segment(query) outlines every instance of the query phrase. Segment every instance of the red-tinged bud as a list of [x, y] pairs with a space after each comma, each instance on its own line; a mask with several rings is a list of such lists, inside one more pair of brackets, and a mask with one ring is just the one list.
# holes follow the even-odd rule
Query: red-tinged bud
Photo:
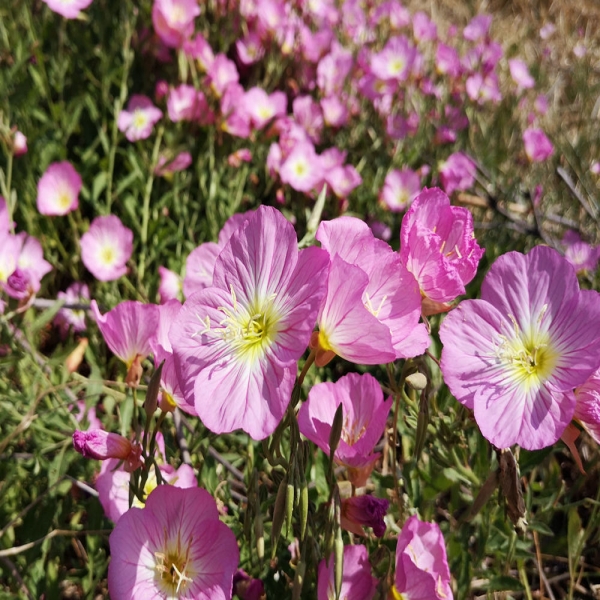
[[372, 527], [374, 534], [378, 537], [382, 537], [386, 529], [384, 518], [389, 505], [389, 501], [368, 495], [363, 495], [342, 500], [341, 515], [341, 527], [358, 535], [366, 535], [363, 527]]
[[114, 458], [125, 461], [124, 469], [130, 473], [142, 465], [141, 456], [141, 447], [137, 444], [133, 444], [128, 440], [119, 434], [111, 433], [98, 429], [86, 431], [75, 431], [73, 435], [73, 443], [76, 450], [85, 457], [100, 460]]

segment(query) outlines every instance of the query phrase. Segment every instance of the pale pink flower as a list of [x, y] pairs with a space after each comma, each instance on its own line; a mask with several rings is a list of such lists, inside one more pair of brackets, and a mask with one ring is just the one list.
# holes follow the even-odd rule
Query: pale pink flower
[[574, 416], [583, 426], [596, 443], [600, 444], [600, 370], [596, 370], [583, 384], [574, 390], [576, 401]]
[[96, 217], [92, 222], [88, 231], [80, 238], [81, 254], [82, 262], [94, 277], [101, 281], [111, 281], [119, 278], [128, 272], [126, 264], [130, 258], [133, 248], [133, 232], [122, 224], [119, 218], [113, 215]]
[[440, 42], [438, 45], [436, 52], [436, 69], [438, 73], [445, 74], [451, 77], [456, 77], [460, 74], [462, 69], [459, 56], [457, 50]]
[[303, 128], [312, 142], [316, 144], [320, 143], [320, 138], [324, 124], [322, 111], [318, 103], [314, 101], [311, 96], [299, 96], [293, 100], [293, 113], [295, 121]]
[[427, 14], [421, 11], [417, 11], [413, 16], [413, 34], [415, 39], [419, 41], [432, 41], [437, 39], [437, 26], [431, 20]]
[[40, 243], [37, 239], [22, 232], [16, 235], [4, 233], [0, 236], [0, 286], [9, 296], [21, 300], [25, 300], [30, 298], [39, 291], [42, 277], [52, 270], [52, 266], [43, 258], [43, 251]]
[[390, 210], [394, 212], [401, 212], [407, 209], [421, 190], [421, 181], [419, 176], [414, 170], [407, 168], [400, 170], [392, 169], [385, 178], [384, 185], [380, 193], [379, 198], [380, 202]]
[[148, 138], [151, 134], [155, 124], [161, 119], [163, 114], [161, 110], [157, 108], [147, 96], [141, 95], [133, 95], [128, 102], [127, 109], [121, 111], [118, 117], [117, 122], [118, 129], [125, 134], [126, 138], [132, 142]]
[[598, 368], [600, 358], [595, 350], [600, 340], [600, 295], [596, 292], [580, 292], [575, 270], [560, 254], [551, 248], [538, 246], [525, 255], [515, 252], [504, 254], [495, 261], [482, 284], [480, 300], [464, 300], [446, 316], [440, 330], [440, 337], [444, 345], [441, 362], [444, 380], [458, 401], [472, 410], [483, 435], [499, 449], [518, 444], [530, 451], [553, 445], [562, 435], [573, 416], [576, 404], [573, 389], [582, 384]]
[[414, 515], [406, 521], [398, 538], [396, 552], [396, 561], [395, 584], [393, 588], [394, 597], [406, 598], [412, 600], [453, 600], [453, 595], [450, 584], [450, 576], [444, 540], [443, 536], [437, 524], [422, 522]]
[[535, 82], [529, 71], [528, 67], [524, 61], [520, 59], [512, 59], [508, 61], [511, 76], [517, 87], [517, 91], [520, 92], [526, 89], [532, 88], [535, 86]]
[[152, 11], [152, 19], [155, 30], [161, 41], [168, 47], [177, 48], [182, 46], [185, 40], [189, 38], [193, 33], [194, 29], [194, 20], [201, 12], [197, 0], [154, 0]]
[[91, 301], [91, 309], [103, 337], [111, 351], [130, 369], [134, 363], [141, 361], [152, 352], [152, 346], [156, 338], [159, 322], [159, 310], [157, 305], [143, 303], [136, 301], [123, 301], [102, 316], [95, 300]]
[[587, 49], [586, 45], [582, 42], [578, 42], [574, 47], [573, 50], [573, 54], [578, 58], [583, 58], [587, 53]]
[[[598, 161], [593, 161], [590, 166], [590, 172], [596, 175], [600, 174], [600, 162]], [[1, 215], [1, 210], [0, 213]], [[0, 220], [1, 222], [1, 217]]]
[[162, 266], [158, 266], [158, 271], [160, 279], [159, 287], [158, 291], [160, 299], [160, 303], [163, 304], [170, 300], [179, 298], [182, 291], [182, 278], [176, 273]]
[[389, 501], [385, 499], [381, 499], [371, 495], [361, 495], [348, 498], [342, 500], [341, 505], [341, 527], [346, 530], [360, 536], [367, 536], [364, 527], [371, 527], [376, 537], [381, 537], [385, 534], [386, 526], [384, 519], [389, 506]]
[[138, 469], [142, 464], [141, 453], [142, 448], [139, 444], [133, 443], [126, 438], [118, 434], [107, 432], [101, 429], [92, 429], [87, 431], [76, 430], [73, 434], [73, 443], [75, 450], [85, 457], [98, 460], [117, 459], [124, 462], [125, 471], [130, 473]]
[[201, 33], [197, 33], [193, 39], [187, 40], [184, 44], [184, 50], [187, 55], [196, 60], [196, 62], [202, 72], [207, 72], [214, 60], [214, 53], [210, 45], [206, 39]]
[[314, 32], [306, 25], [300, 24], [300, 45], [303, 58], [312, 63], [318, 63], [323, 56], [328, 52], [335, 37], [332, 30], [326, 26]]
[[256, 0], [256, 11], [258, 30], [260, 34], [275, 34], [281, 31], [286, 21], [286, 5], [280, 0]]
[[338, 128], [344, 126], [349, 121], [349, 113], [347, 108], [338, 95], [323, 98], [320, 101], [320, 106], [322, 111], [324, 123], [328, 126]]
[[192, 155], [188, 152], [184, 151], [179, 153], [173, 158], [169, 159], [166, 155], [161, 155], [159, 158], [158, 163], [154, 171], [157, 176], [168, 177], [174, 173], [187, 169], [192, 164]]
[[27, 144], [27, 139], [25, 135], [21, 131], [17, 130], [14, 134], [13, 141], [13, 149], [14, 155], [18, 157], [27, 153], [28, 149]]
[[219, 255], [215, 264], [212, 286], [194, 294], [186, 301], [169, 333], [174, 352], [179, 380], [186, 402], [194, 405], [199, 416], [209, 429], [219, 434], [241, 428], [255, 439], [263, 439], [275, 430], [288, 405], [297, 370], [297, 362], [308, 344], [324, 292], [328, 262], [327, 252], [314, 247], [299, 251], [293, 226], [275, 209], [262, 205], [239, 230], [235, 231]]
[[353, 165], [349, 165], [348, 165], [334, 167], [333, 169], [325, 171], [325, 180], [328, 184], [335, 195], [339, 198], [347, 198], [354, 189], [362, 183], [362, 178]]
[[234, 168], [238, 168], [244, 163], [248, 163], [252, 161], [252, 155], [251, 151], [247, 148], [242, 148], [230, 154], [227, 158], [228, 165]]
[[547, 113], [549, 106], [548, 100], [547, 96], [543, 94], [539, 94], [536, 98], [534, 102], [534, 107], [538, 114], [543, 115]]
[[174, 122], [178, 122], [183, 120], [192, 121], [198, 120], [202, 117], [203, 108], [206, 104], [206, 100], [203, 93], [192, 86], [186, 84], [182, 84], [170, 90], [167, 102], [167, 109], [170, 120]]
[[0, 195], [0, 233], [4, 234], [9, 232], [14, 226], [14, 222], [10, 221], [6, 200]]
[[9, 278], [14, 272], [17, 267], [20, 251], [22, 243], [20, 238], [7, 232], [2, 231], [0, 235], [0, 285], [4, 286]]
[[495, 103], [500, 102], [502, 98], [496, 73], [492, 72], [485, 74], [477, 72], [470, 76], [467, 80], [465, 86], [468, 95], [470, 99], [477, 102], [481, 105], [488, 101]]
[[79, 15], [80, 11], [88, 7], [92, 2], [92, 0], [43, 0], [52, 11], [68, 19], [76, 19]]
[[309, 392], [308, 399], [302, 405], [298, 414], [298, 425], [301, 433], [317, 445], [329, 456], [330, 452], [329, 439], [335, 414], [341, 403], [343, 412], [343, 426], [340, 440], [333, 458], [337, 464], [347, 467], [349, 479], [356, 487], [364, 486], [376, 462], [382, 454], [373, 452], [375, 446], [382, 437], [391, 405], [391, 398], [384, 400], [383, 393], [377, 380], [369, 374], [359, 375], [355, 373], [350, 373], [340, 378], [336, 383], [325, 382], [314, 385]]
[[73, 166], [67, 161], [50, 164], [44, 174], [40, 179], [37, 186], [37, 207], [40, 213], [44, 215], [55, 216], [62, 216], [78, 208], [79, 202], [78, 196], [82, 186], [82, 179]]
[[556, 28], [552, 23], [548, 23], [541, 27], [540, 32], [540, 37], [545, 40], [552, 36], [553, 33], [555, 32]]
[[239, 75], [234, 62], [230, 60], [223, 54], [217, 54], [208, 69], [207, 74], [207, 82], [211, 87], [216, 95], [221, 98], [228, 86], [239, 81]]
[[405, 36], [396, 36], [389, 39], [382, 51], [372, 55], [370, 64], [371, 72], [379, 79], [384, 80], [405, 81], [409, 76], [413, 67], [417, 54], [416, 49]]
[[577, 232], [570, 230], [563, 235], [562, 243], [565, 248], [565, 257], [578, 273], [586, 271], [595, 272], [600, 258], [600, 246], [593, 247], [583, 241]]
[[221, 129], [231, 135], [245, 139], [249, 137], [251, 132], [251, 117], [247, 109], [247, 105], [244, 101], [245, 93], [243, 88], [240, 84], [233, 82], [228, 85], [221, 98], [221, 112], [224, 118], [221, 124]]
[[404, 265], [415, 276], [423, 297], [423, 315], [433, 314], [449, 309], [447, 303], [465, 293], [465, 285], [471, 281], [475, 275], [479, 261], [484, 252], [479, 246], [474, 236], [472, 215], [467, 208], [451, 206], [448, 196], [436, 188], [426, 189], [416, 198], [404, 217], [401, 229], [401, 246], [400, 255]]
[[[372, 576], [367, 547], [361, 545], [344, 545], [342, 584], [340, 592], [340, 598], [349, 599], [372, 600], [376, 592], [377, 580]], [[329, 600], [335, 597], [335, 583], [334, 560], [331, 555], [328, 562], [325, 558], [318, 565], [317, 600]]]
[[167, 485], [159, 485], [149, 496], [143, 509], [132, 508], [120, 518], [110, 537], [111, 559], [108, 572], [108, 588], [112, 599], [129, 598], [140, 600], [151, 598], [192, 598], [196, 600], [226, 600], [231, 598], [233, 575], [238, 566], [239, 552], [235, 535], [219, 518], [219, 513], [214, 499], [206, 490], [199, 488], [189, 488], [183, 489]]
[[284, 93], [280, 91], [276, 91], [269, 95], [261, 88], [257, 87], [253, 87], [246, 92], [243, 100], [247, 112], [251, 119], [254, 129], [261, 129], [274, 118], [286, 115], [287, 98]]
[[455, 152], [439, 165], [440, 180], [445, 192], [449, 195], [456, 190], [462, 191], [471, 188], [475, 182], [475, 175], [477, 171], [475, 164], [468, 156], [461, 152]]
[[235, 45], [238, 57], [240, 61], [243, 65], [250, 65], [255, 63], [261, 59], [264, 55], [265, 50], [260, 37], [255, 33], [251, 32], [242, 38], [237, 40]]
[[324, 172], [318, 156], [311, 141], [297, 143], [281, 165], [279, 173], [282, 182], [288, 184], [295, 190], [307, 193], [317, 187], [322, 181], [324, 176]]
[[553, 155], [554, 148], [551, 142], [542, 130], [538, 128], [527, 128], [523, 134], [523, 138], [526, 154], [529, 160], [533, 162], [541, 162]]
[[[67, 335], [68, 331], [71, 329], [76, 332], [84, 331], [86, 328], [85, 317], [87, 312], [83, 309], [60, 308], [54, 320], [56, 324], [61, 330], [63, 337]], [[60, 291], [57, 295], [58, 299], [64, 300], [66, 304], [88, 304], [90, 299], [89, 288], [85, 283], [75, 282], [68, 287], [65, 292]]]
[[464, 29], [463, 31], [463, 35], [466, 40], [473, 41], [477, 41], [488, 36], [492, 20], [492, 15], [482, 14], [474, 17]]
[[351, 52], [336, 42], [332, 46], [330, 53], [323, 57], [319, 62], [317, 69], [317, 85], [324, 95], [327, 96], [338, 94], [342, 91], [345, 82], [354, 64], [354, 59]]
[[350, 217], [341, 217], [320, 223], [316, 238], [329, 253], [332, 259], [327, 296], [319, 316], [319, 332], [312, 335], [318, 339], [320, 350], [324, 350], [322, 357], [317, 354], [317, 364], [324, 364], [334, 353], [354, 362], [366, 364], [387, 363], [391, 359], [388, 353], [391, 349], [397, 358], [406, 358], [422, 354], [430, 343], [424, 324], [419, 323], [421, 308], [421, 297], [417, 283], [402, 263], [401, 258], [388, 244], [374, 238], [372, 231], [362, 220]]

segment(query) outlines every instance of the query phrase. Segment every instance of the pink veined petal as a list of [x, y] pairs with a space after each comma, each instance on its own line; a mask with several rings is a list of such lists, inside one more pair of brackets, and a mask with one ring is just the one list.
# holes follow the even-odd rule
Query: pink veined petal
[[183, 290], [186, 298], [190, 296], [194, 293], [212, 285], [214, 268], [218, 256], [222, 248], [217, 244], [213, 242], [206, 242], [193, 250], [188, 256], [186, 260], [186, 274], [183, 281]]
[[347, 263], [337, 256], [332, 259], [329, 276], [327, 296], [319, 318], [319, 330], [326, 338], [331, 349], [340, 356], [348, 360], [362, 364], [381, 364], [393, 361], [395, 357], [389, 329], [365, 308], [362, 298], [368, 283], [368, 276], [358, 267]]
[[365, 252], [369, 250], [374, 241], [374, 237], [370, 228], [364, 221], [353, 217], [340, 217], [330, 221], [324, 221], [320, 224], [315, 237], [329, 253], [333, 257], [336, 253], [345, 261], [350, 264], [355, 264], [364, 268], [360, 261]]
[[[375, 595], [377, 580], [371, 575], [371, 566], [369, 561], [367, 547], [358, 544], [344, 546], [342, 586], [340, 592], [340, 598], [349, 599], [371, 600]], [[334, 569], [333, 555], [329, 560], [323, 559], [318, 566], [317, 600], [328, 600], [335, 596]]]

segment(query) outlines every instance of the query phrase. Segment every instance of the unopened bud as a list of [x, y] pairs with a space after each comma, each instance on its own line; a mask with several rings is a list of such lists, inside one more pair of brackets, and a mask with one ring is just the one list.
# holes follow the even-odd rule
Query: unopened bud
[[332, 426], [329, 437], [330, 459], [332, 462], [336, 450], [340, 440], [343, 427], [343, 405], [340, 403], [336, 411], [333, 421]]
[[69, 373], [72, 373], [77, 371], [84, 357], [85, 351], [88, 345], [88, 338], [81, 338], [76, 348], [70, 353], [65, 362], [65, 364]]
[[156, 410], [158, 402], [158, 393], [159, 395], [161, 377], [164, 361], [163, 361], [155, 371], [153, 374], [149, 383], [144, 404], [144, 409], [148, 418], [151, 418], [154, 414]]
[[264, 558], [264, 546], [265, 548], [264, 535], [263, 520], [262, 516], [259, 511], [256, 515], [254, 523], [254, 529], [256, 540], [256, 547], [259, 560], [262, 562]]
[[305, 477], [302, 477], [300, 493], [300, 539], [303, 540], [305, 535], [307, 523], [308, 515], [309, 499], [308, 486]]
[[405, 382], [413, 389], [417, 391], [421, 391], [425, 389], [427, 385], [427, 378], [422, 372], [416, 372], [406, 377]]
[[340, 598], [340, 594], [342, 585], [344, 554], [344, 545], [342, 537], [341, 528], [338, 528], [335, 541], [334, 548], [335, 572], [335, 590], [336, 598]]
[[295, 492], [294, 485], [288, 482], [287, 486], [286, 503], [286, 535], [290, 536], [292, 528], [292, 521], [294, 505], [294, 500]]

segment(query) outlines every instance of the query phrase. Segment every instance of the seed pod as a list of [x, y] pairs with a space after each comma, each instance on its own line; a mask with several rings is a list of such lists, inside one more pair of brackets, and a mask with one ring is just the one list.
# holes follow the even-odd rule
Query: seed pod
[[333, 457], [334, 455], [340, 440], [343, 427], [343, 406], [341, 402], [337, 409], [333, 420], [332, 427], [329, 438], [330, 456], [330, 460], [333, 461]]
[[285, 477], [280, 484], [278, 490], [275, 502], [273, 516], [271, 536], [272, 559], [275, 557], [277, 548], [278, 541], [280, 536], [285, 514], [287, 490], [287, 477]]
[[256, 540], [256, 547], [258, 556], [261, 563], [263, 562], [264, 556], [265, 543], [264, 538], [264, 531], [262, 514], [259, 512], [257, 512], [254, 523], [254, 529]]
[[156, 411], [158, 394], [160, 389], [160, 383], [164, 360], [154, 372], [149, 383], [144, 404], [144, 409], [148, 418], [152, 417]]
[[308, 515], [309, 500], [308, 485], [305, 477], [302, 476], [300, 487], [300, 540], [303, 540], [305, 535], [307, 523]]
[[292, 529], [292, 520], [294, 507], [294, 503], [295, 489], [293, 484], [288, 482], [287, 486], [286, 503], [286, 535], [290, 536]]
[[334, 547], [335, 557], [334, 555], [335, 565], [335, 589], [336, 599], [339, 599], [341, 590], [343, 574], [344, 543], [343, 542], [341, 528], [338, 526]]

